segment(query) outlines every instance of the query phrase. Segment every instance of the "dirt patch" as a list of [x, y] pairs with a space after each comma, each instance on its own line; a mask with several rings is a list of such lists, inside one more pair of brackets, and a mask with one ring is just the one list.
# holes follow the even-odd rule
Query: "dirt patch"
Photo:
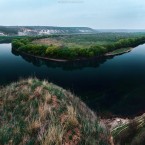
[[38, 44], [49, 45], [62, 46], [62, 43], [60, 41], [50, 38], [43, 38], [45, 39], [41, 39], [33, 41], [33, 43]]

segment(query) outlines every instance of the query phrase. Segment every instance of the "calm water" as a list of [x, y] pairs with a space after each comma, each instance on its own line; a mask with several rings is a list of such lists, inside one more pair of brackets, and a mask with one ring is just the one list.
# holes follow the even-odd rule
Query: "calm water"
[[77, 95], [81, 97], [92, 109], [98, 112], [104, 112], [102, 113], [111, 112], [117, 115], [133, 115], [140, 114], [145, 111], [145, 45], [142, 45], [135, 48], [129, 53], [114, 57], [106, 59], [79, 62], [59, 63], [48, 61], [44, 61], [37, 59], [24, 56], [20, 56], [11, 50], [11, 44], [0, 44], [0, 85], [5, 85], [13, 81], [17, 81], [21, 78], [26, 78], [32, 76], [37, 77], [41, 79], [45, 79], [73, 92]]

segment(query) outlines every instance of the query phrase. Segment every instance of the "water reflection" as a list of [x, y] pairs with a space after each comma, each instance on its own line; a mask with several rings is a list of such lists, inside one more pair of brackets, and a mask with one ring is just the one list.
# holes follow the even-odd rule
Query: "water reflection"
[[38, 58], [32, 57], [22, 54], [20, 55], [19, 53], [12, 49], [12, 53], [17, 56], [19, 56], [19, 55], [25, 60], [30, 63], [31, 63], [36, 66], [39, 67], [43, 65], [47, 65], [45, 66], [54, 68], [58, 67], [63, 68], [65, 70], [75, 70], [80, 69], [78, 70], [88, 67], [95, 67], [93, 68], [99, 67], [99, 65], [104, 63], [107, 59], [112, 59], [113, 57], [114, 56], [110, 57], [112, 56], [105, 58], [91, 59], [87, 60], [77, 61], [59, 62], [57, 62], [49, 60], [43, 60]]
[[118, 56], [109, 58], [102, 58], [95, 60], [79, 61], [62, 63], [60, 62], [46, 61], [38, 59], [33, 57], [29, 57], [24, 55], [20, 55], [16, 52], [12, 50], [10, 45], [0, 45], [0, 68], [2, 68], [0, 72], [0, 84], [6, 84], [11, 82], [16, 81], [20, 78], [26, 78], [31, 76], [35, 76], [40, 79], [45, 79], [71, 91], [82, 98], [88, 106], [97, 112], [111, 113], [124, 116], [140, 114], [140, 113], [145, 112], [145, 64], [145, 45], [135, 48], [132, 52]]

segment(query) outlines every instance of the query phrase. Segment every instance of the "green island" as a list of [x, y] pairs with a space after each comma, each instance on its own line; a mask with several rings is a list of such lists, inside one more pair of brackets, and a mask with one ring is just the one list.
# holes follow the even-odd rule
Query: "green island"
[[51, 59], [57, 61], [78, 60], [84, 59], [95, 58], [105, 56], [108, 54], [114, 55], [121, 54], [127, 52], [128, 52], [133, 48], [141, 44], [145, 43], [145, 37], [141, 35], [138, 34], [121, 36], [118, 34], [113, 34], [109, 33], [109, 34], [105, 36], [108, 38], [104, 38], [105, 34], [101, 34], [97, 35], [96, 34], [88, 35], [58, 35], [50, 36], [43, 38], [43, 37], [19, 39], [14, 39], [12, 42], [12, 48], [17, 51], [21, 53], [45, 59]]
[[56, 145], [62, 145], [60, 144], [69, 145], [130, 145], [143, 145], [145, 136], [144, 129], [145, 131], [145, 115], [140, 116], [133, 119], [127, 119], [124, 122], [123, 119], [118, 119], [106, 120], [102, 119], [98, 116], [92, 111], [77, 97], [68, 91], [64, 89], [46, 81], [41, 81], [35, 78], [29, 78], [15, 83], [11, 83], [10, 85], [0, 88], [0, 125], [1, 123], [0, 132], [0, 143], [3, 144], [14, 145], [23, 144]]

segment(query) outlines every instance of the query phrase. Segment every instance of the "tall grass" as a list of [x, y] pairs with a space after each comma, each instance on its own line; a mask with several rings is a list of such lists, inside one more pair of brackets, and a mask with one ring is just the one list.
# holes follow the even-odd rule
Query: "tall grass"
[[67, 91], [46, 81], [40, 81], [37, 79], [32, 79], [30, 78], [26, 80], [22, 80], [19, 82], [10, 84], [10, 85], [0, 90], [0, 144], [3, 145], [23, 145], [27, 144], [36, 145], [109, 145], [109, 133], [106, 128], [101, 125], [99, 121], [94, 112], [93, 112], [82, 102], [78, 98]]

